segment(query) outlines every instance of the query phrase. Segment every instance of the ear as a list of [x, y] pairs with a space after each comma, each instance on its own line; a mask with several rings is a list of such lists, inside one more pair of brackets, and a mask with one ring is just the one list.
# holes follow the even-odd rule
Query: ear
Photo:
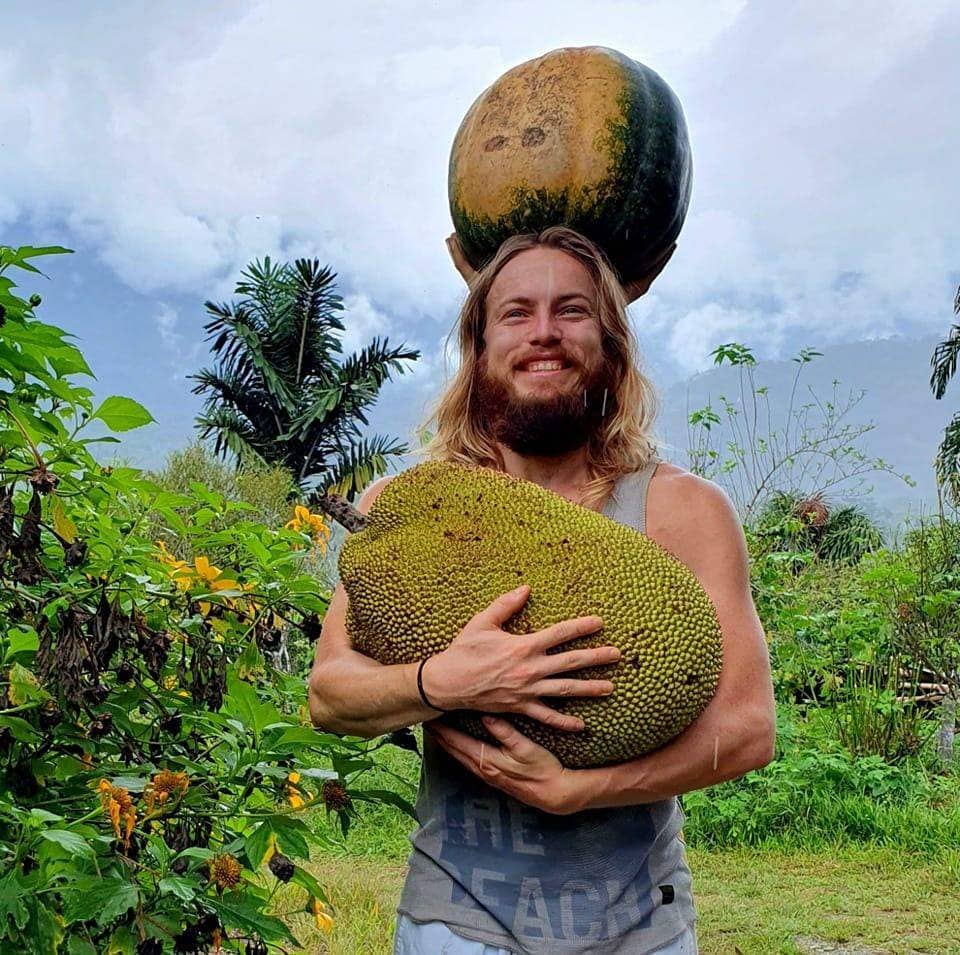
[[668, 247], [643, 278], [627, 284], [624, 288], [628, 305], [646, 293], [653, 282], [668, 263], [676, 248], [676, 242]]
[[452, 233], [445, 241], [453, 263], [458, 272], [463, 278], [467, 285], [471, 286], [478, 273], [473, 268], [468, 262], [457, 237], [456, 233]]

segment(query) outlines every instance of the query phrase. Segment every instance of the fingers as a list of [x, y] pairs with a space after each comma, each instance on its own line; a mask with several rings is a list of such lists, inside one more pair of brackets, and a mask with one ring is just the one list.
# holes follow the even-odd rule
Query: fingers
[[439, 725], [431, 729], [447, 751], [469, 769], [475, 773], [486, 776], [494, 776], [500, 773], [502, 766], [500, 751], [497, 747], [485, 743], [484, 763], [483, 770], [480, 769], [480, 754], [481, 742], [470, 736], [443, 725]]
[[554, 729], [570, 732], [578, 732], [583, 730], [585, 726], [584, 721], [578, 717], [563, 713], [539, 701], [533, 701], [523, 706], [522, 713]]
[[450, 255], [456, 269], [469, 286], [477, 274], [477, 273], [469, 263], [464, 254], [456, 233], [454, 233], [445, 240]]
[[570, 678], [564, 679], [547, 679], [539, 681], [529, 689], [539, 697], [562, 697], [566, 698], [577, 697], [600, 697], [610, 695], [614, 689], [614, 684], [607, 680], [585, 680]]
[[538, 649], [545, 650], [566, 642], [576, 637], [583, 636], [601, 629], [603, 625], [603, 621], [601, 617], [593, 615], [561, 621], [532, 635], [535, 639], [535, 643]]
[[566, 651], [561, 653], [545, 655], [542, 675], [547, 676], [551, 674], [574, 671], [589, 667], [608, 665], [617, 662], [621, 655], [619, 649], [613, 646]]
[[525, 584], [514, 590], [498, 597], [486, 608], [475, 615], [471, 623], [475, 622], [483, 624], [489, 624], [499, 628], [514, 614], [521, 608], [528, 598], [529, 594], [529, 586]]
[[488, 732], [508, 750], [519, 756], [523, 755], [524, 751], [530, 747], [531, 741], [517, 730], [508, 720], [487, 715], [481, 719]]

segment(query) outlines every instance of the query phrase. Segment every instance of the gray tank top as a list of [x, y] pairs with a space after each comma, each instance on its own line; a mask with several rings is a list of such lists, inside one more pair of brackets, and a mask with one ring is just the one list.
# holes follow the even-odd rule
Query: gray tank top
[[[681, 830], [685, 818], [676, 798], [637, 806], [587, 810], [564, 816], [547, 813], [525, 805], [471, 773], [426, 734], [416, 807], [419, 826], [410, 836], [413, 847], [398, 910], [418, 922], [441, 920], [463, 937], [527, 955], [639, 955], [659, 949], [694, 925], [695, 913]], [[659, 458], [653, 458], [645, 468], [620, 477], [602, 513], [644, 533], [646, 492]]]

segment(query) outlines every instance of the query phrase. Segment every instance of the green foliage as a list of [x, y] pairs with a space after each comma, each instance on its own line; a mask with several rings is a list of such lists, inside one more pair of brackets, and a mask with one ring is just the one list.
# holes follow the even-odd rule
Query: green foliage
[[[86, 425], [96, 419], [110, 430], [134, 428], [152, 419], [131, 399], [111, 396], [95, 408], [90, 390], [73, 379], [90, 371], [65, 332], [36, 320], [37, 301], [19, 298], [7, 273], [12, 265], [35, 271], [28, 259], [54, 250], [0, 249], [3, 320], [0, 335], [0, 652], [0, 950], [24, 953], [204, 951], [219, 939], [227, 951], [242, 951], [248, 942], [287, 950], [296, 943], [287, 923], [273, 913], [271, 900], [282, 880], [296, 886], [300, 906], [309, 903], [318, 923], [327, 917], [328, 894], [303, 866], [312, 847], [325, 841], [303, 821], [311, 804], [330, 806], [346, 832], [351, 798], [409, 808], [400, 799], [364, 789], [359, 781], [374, 767], [369, 742], [317, 732], [308, 724], [303, 681], [272, 668], [264, 652], [279, 627], [293, 628], [313, 642], [329, 597], [302, 567], [303, 530], [250, 520], [251, 506], [193, 481], [187, 493], [169, 490], [132, 468], [100, 466], [89, 452], [91, 442], [117, 439], [86, 437]], [[189, 561], [154, 543], [158, 527], [162, 539], [183, 541]], [[224, 570], [209, 560], [220, 554]]]
[[279, 265], [267, 258], [251, 264], [234, 290], [239, 300], [232, 304], [205, 303], [210, 319], [206, 326], [217, 365], [192, 376], [198, 383], [193, 392], [207, 396], [204, 410], [197, 420], [203, 436], [214, 435], [216, 453], [235, 456], [242, 463], [256, 458], [285, 466], [301, 489], [334, 490], [349, 497], [386, 471], [387, 459], [407, 452], [406, 445], [382, 437], [362, 438], [358, 422], [367, 425], [366, 411], [375, 401], [381, 388], [394, 371], [404, 373], [404, 362], [416, 360], [420, 353], [376, 338], [358, 353], [339, 362], [342, 301], [334, 290], [335, 274], [310, 259]]
[[779, 708], [777, 756], [771, 764], [736, 780], [682, 796], [687, 820], [683, 831], [689, 844], [707, 849], [739, 845], [805, 848], [859, 844], [886, 846], [935, 856], [960, 840], [960, 778], [930, 775], [918, 759], [893, 766], [879, 755], [855, 756], [830, 736], [824, 725], [800, 721], [789, 708]]
[[[875, 425], [855, 425], [845, 420], [865, 393], [843, 399], [837, 392], [839, 381], [833, 381], [834, 393], [827, 399], [811, 393], [811, 399], [797, 406], [797, 392], [801, 370], [822, 353], [805, 347], [793, 360], [799, 365], [789, 398], [784, 423], [776, 425], [771, 408], [769, 387], [756, 382], [757, 361], [748, 347], [735, 342], [717, 346], [711, 353], [716, 365], [731, 364], [739, 369], [738, 395], [734, 400], [721, 393], [723, 417], [709, 404], [688, 414], [689, 447], [688, 452], [690, 471], [724, 485], [744, 522], [751, 523], [778, 489], [790, 495], [814, 496], [873, 471], [896, 473], [882, 458], [868, 459], [857, 446], [862, 437], [874, 429]], [[898, 475], [911, 487], [916, 483], [907, 475]], [[846, 496], [852, 497], [855, 490], [847, 489]]]
[[[960, 412], [948, 422], [935, 461], [935, 471], [939, 487], [943, 488], [948, 500], [955, 506], [960, 507]], [[938, 344], [931, 360], [932, 371], [930, 385], [936, 399], [942, 399], [951, 378], [955, 375], [960, 354], [960, 324], [953, 324], [948, 338]], [[954, 299], [954, 313], [960, 316], [960, 287]]]
[[949, 687], [955, 696], [960, 696], [960, 522], [947, 520], [942, 514], [937, 520], [922, 519], [906, 533], [902, 549], [897, 552], [881, 552], [869, 564], [864, 575], [864, 587], [874, 601], [885, 607], [892, 623], [892, 642], [899, 652], [929, 673], [935, 683]]
[[815, 498], [818, 504], [823, 507], [827, 519], [821, 524], [804, 516], [803, 506], [810, 498], [795, 492], [777, 492], [770, 497], [757, 516], [752, 529], [765, 551], [779, 551], [799, 555], [792, 565], [798, 569], [805, 564], [802, 555], [809, 554], [816, 558], [837, 563], [856, 563], [865, 554], [879, 549], [884, 543], [883, 531], [860, 509], [852, 505], [837, 507]]

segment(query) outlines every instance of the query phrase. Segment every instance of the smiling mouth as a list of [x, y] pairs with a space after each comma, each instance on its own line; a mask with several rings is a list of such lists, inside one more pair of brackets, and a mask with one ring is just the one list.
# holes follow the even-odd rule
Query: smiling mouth
[[571, 368], [569, 363], [559, 360], [542, 360], [529, 362], [519, 367], [518, 371], [529, 375], [545, 377], [559, 374]]

